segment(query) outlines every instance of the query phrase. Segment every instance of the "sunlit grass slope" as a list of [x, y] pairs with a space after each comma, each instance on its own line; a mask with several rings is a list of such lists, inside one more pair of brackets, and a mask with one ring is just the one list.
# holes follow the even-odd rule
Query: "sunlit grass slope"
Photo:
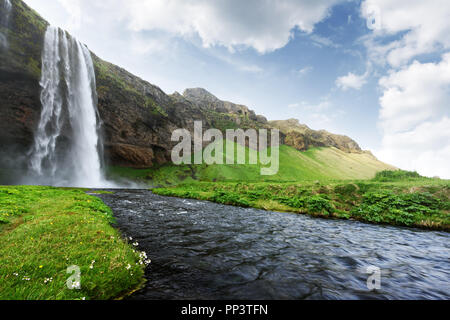
[[[379, 161], [369, 153], [355, 154], [346, 153], [335, 148], [315, 148], [302, 152], [283, 144], [280, 148], [280, 161], [279, 172], [272, 176], [261, 176], [261, 165], [225, 165], [183, 165], [179, 166], [169, 165], [157, 168], [140, 170], [114, 167], [109, 169], [110, 177], [124, 177], [155, 185], [170, 185], [198, 181], [224, 182], [229, 181], [263, 182], [278, 181], [282, 182], [326, 180], [340, 180], [369, 179], [374, 177], [377, 172], [385, 170], [391, 170], [395, 168]], [[228, 141], [227, 146], [233, 146]], [[238, 145], [234, 148], [244, 148]], [[247, 154], [248, 160], [248, 147]]]

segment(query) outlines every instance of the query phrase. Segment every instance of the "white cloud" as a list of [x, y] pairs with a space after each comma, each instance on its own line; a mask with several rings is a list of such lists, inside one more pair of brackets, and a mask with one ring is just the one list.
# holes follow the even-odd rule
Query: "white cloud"
[[318, 34], [312, 34], [310, 37], [310, 38], [316, 46], [320, 47], [324, 47], [339, 48], [340, 46], [340, 45], [335, 43], [329, 38], [317, 35]]
[[306, 66], [306, 67], [299, 69], [301, 70], [296, 70], [297, 75], [302, 76], [304, 76], [309, 73], [313, 71], [315, 69], [311, 66]]
[[420, 63], [416, 61], [410, 65], [398, 71], [393, 71], [387, 76], [380, 80], [380, 85], [384, 92], [380, 100], [381, 107], [380, 116], [380, 123], [383, 133], [382, 149], [377, 153], [383, 160], [405, 169], [416, 170], [425, 175], [432, 176], [440, 176], [444, 178], [450, 178], [450, 168], [449, 164], [450, 152], [450, 53], [444, 55], [440, 63]]
[[367, 79], [368, 73], [366, 73], [362, 75], [357, 75], [351, 72], [348, 75], [340, 77], [336, 80], [336, 86], [341, 89], [345, 91], [349, 89], [353, 89], [358, 90], [362, 88], [367, 82]]
[[204, 47], [219, 45], [224, 46], [232, 50], [241, 46], [251, 47], [262, 53], [270, 52], [283, 47], [288, 43], [292, 36], [291, 30], [296, 27], [305, 32], [310, 33], [314, 30], [314, 25], [324, 19], [328, 14], [330, 7], [340, 0], [319, 0], [315, 1], [301, 0], [269, 0], [262, 2], [258, 0], [249, 0], [245, 1], [235, 0], [222, 1], [200, 0], [196, 1], [188, 0], [128, 0], [123, 5], [128, 12], [130, 28], [135, 31], [152, 30], [163, 30], [170, 33], [185, 37], [199, 36]]
[[[365, 18], [369, 18], [368, 7], [375, 7], [379, 9], [381, 22], [380, 28], [374, 31], [372, 35], [365, 40], [372, 60], [381, 63], [387, 62], [394, 67], [399, 67], [406, 64], [418, 55], [431, 53], [441, 49], [446, 49], [450, 48], [450, 8], [448, 0], [434, 0], [430, 1], [416, 0], [365, 0], [361, 6], [361, 15]], [[378, 40], [385, 40], [385, 36], [392, 36], [401, 32], [405, 33], [393, 41], [387, 42]]]

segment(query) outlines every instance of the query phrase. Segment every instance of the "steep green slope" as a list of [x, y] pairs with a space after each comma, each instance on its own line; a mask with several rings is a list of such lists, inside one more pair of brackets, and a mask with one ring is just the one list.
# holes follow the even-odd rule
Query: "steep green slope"
[[[261, 165], [225, 165], [183, 165], [179, 166], [167, 165], [158, 168], [139, 170], [125, 168], [111, 167], [108, 174], [113, 178], [123, 177], [156, 186], [161, 185], [170, 185], [195, 181], [216, 181], [221, 182], [232, 181], [263, 182], [278, 181], [282, 182], [328, 180], [363, 179], [373, 178], [377, 172], [385, 170], [394, 170], [395, 168], [379, 161], [369, 153], [349, 154], [335, 148], [314, 148], [303, 153], [283, 144], [280, 148], [280, 165], [278, 174], [271, 176], [261, 176]], [[234, 146], [238, 149], [243, 147]], [[247, 154], [248, 160], [248, 147]]]

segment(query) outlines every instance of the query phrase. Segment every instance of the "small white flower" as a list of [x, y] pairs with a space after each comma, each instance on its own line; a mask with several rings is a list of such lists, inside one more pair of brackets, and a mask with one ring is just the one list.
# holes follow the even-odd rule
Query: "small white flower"
[[136, 247], [140, 245], [139, 244], [138, 242], [134, 242], [136, 243], [132, 243], [134, 244], [132, 245]]
[[53, 281], [53, 278], [47, 278], [44, 280], [44, 284], [45, 284], [49, 283]]
[[20, 275], [17, 273], [13, 273], [14, 276], [18, 277]]
[[129, 263], [126, 268], [128, 270], [132, 269], [131, 268], [131, 265]]

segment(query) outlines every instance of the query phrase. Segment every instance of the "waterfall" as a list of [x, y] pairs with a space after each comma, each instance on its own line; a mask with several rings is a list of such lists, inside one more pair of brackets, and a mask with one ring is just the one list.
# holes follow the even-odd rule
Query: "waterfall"
[[41, 100], [42, 108], [40, 120], [35, 133], [35, 140], [30, 159], [30, 167], [34, 184], [44, 184], [58, 186], [83, 187], [105, 187], [107, 184], [103, 177], [101, 161], [102, 145], [99, 134], [100, 128], [100, 119], [97, 109], [97, 98], [94, 68], [89, 50], [77, 40], [58, 28], [49, 26], [46, 32], [42, 58], [41, 93]]
[[[0, 16], [0, 27], [7, 29], [9, 25], [9, 21], [12, 8], [12, 4], [11, 4], [10, 0], [3, 0], [2, 10], [3, 12]], [[3, 32], [0, 32], [0, 48], [6, 48], [6, 50], [9, 46], [7, 36], [7, 31]]]

